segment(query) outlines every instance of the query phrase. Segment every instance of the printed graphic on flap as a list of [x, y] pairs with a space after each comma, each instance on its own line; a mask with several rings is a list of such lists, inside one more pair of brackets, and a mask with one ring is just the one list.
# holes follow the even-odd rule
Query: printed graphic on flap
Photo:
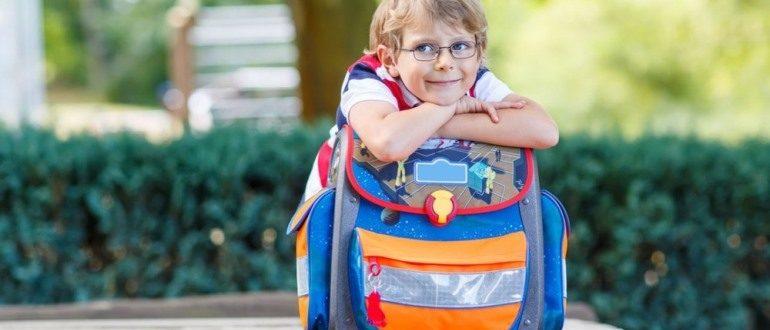
[[458, 214], [469, 214], [499, 209], [514, 203], [526, 192], [532, 179], [531, 149], [510, 148], [459, 140], [445, 139], [430, 139], [417, 150], [407, 160], [385, 163], [375, 158], [357, 136], [349, 137], [353, 147], [348, 158], [348, 178], [359, 193], [376, 204], [393, 209], [415, 213], [423, 213], [423, 205], [428, 197], [438, 190], [448, 191], [455, 197], [459, 210]]

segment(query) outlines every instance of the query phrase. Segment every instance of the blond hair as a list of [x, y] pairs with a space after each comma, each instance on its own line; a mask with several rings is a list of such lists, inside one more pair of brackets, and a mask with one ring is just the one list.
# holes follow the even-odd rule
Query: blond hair
[[462, 27], [468, 32], [474, 35], [476, 44], [479, 50], [478, 55], [483, 57], [487, 44], [487, 21], [482, 7], [478, 0], [383, 0], [377, 8], [373, 16], [370, 28], [369, 47], [364, 53], [371, 54], [376, 54], [377, 47], [381, 44], [395, 50], [400, 49], [404, 28], [419, 26], [425, 22], [442, 22], [453, 27]]

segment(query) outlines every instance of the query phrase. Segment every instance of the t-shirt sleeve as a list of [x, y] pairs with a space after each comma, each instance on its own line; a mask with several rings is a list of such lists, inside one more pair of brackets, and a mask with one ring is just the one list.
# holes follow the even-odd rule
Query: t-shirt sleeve
[[481, 68], [478, 73], [477, 80], [475, 86], [475, 97], [483, 101], [490, 102], [498, 102], [503, 100], [508, 95], [512, 93], [511, 89], [503, 82], [496, 77], [491, 71], [486, 68]]
[[392, 104], [394, 108], [398, 109], [398, 104], [396, 99], [386, 85], [381, 81], [376, 73], [370, 68], [364, 64], [358, 63], [347, 73], [341, 92], [340, 109], [347, 120], [351, 108], [356, 104], [363, 101], [383, 101]]

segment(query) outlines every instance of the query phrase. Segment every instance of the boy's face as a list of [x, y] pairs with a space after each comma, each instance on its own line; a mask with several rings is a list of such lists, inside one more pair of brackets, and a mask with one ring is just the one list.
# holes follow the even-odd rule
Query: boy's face
[[[479, 50], [475, 49], [474, 55], [468, 58], [462, 59], [455, 58], [448, 48], [442, 48], [435, 60], [421, 61], [415, 58], [414, 52], [402, 50], [398, 51], [392, 50], [387, 53], [396, 55], [394, 62], [383, 60], [392, 76], [399, 76], [408, 89], [422, 101], [445, 106], [454, 103], [467, 93], [474, 83], [481, 61]], [[405, 28], [402, 37], [402, 49], [430, 49], [430, 45], [441, 47], [448, 47], [455, 44], [455, 50], [461, 49], [465, 46], [470, 45], [475, 48], [475, 37], [463, 28], [456, 28], [441, 22], [425, 25], [418, 28]]]

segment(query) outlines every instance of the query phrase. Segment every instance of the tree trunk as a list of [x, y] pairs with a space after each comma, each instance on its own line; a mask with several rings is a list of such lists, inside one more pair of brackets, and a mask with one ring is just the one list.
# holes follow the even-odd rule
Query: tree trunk
[[298, 66], [301, 78], [300, 87], [302, 102], [302, 116], [305, 121], [312, 121], [324, 116], [333, 116], [339, 103], [340, 89], [347, 67], [361, 55], [363, 50], [368, 47], [368, 38], [370, 21], [377, 4], [376, 0], [288, 0], [292, 10], [297, 31], [297, 44], [299, 51]]
[[107, 59], [104, 37], [99, 20], [104, 14], [99, 2], [95, 0], [81, 0], [79, 3], [79, 17], [83, 25], [83, 30], [88, 58], [86, 61], [87, 80], [89, 89], [100, 94], [104, 93], [107, 79], [107, 67], [106, 63]]

